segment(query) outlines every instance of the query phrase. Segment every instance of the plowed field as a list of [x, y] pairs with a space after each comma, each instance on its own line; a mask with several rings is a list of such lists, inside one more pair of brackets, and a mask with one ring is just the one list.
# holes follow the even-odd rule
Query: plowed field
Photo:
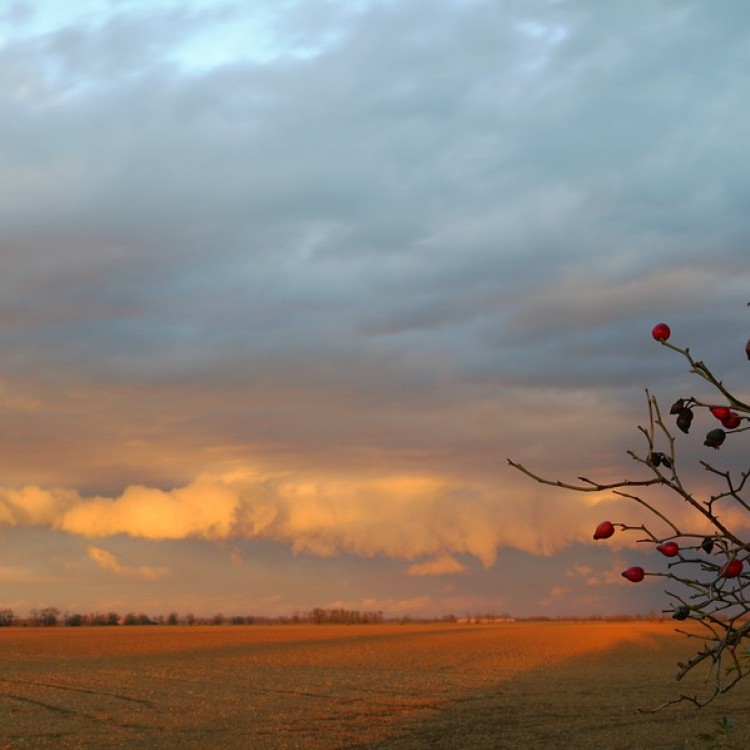
[[285, 626], [19, 628], [0, 628], [0, 748], [137, 748], [226, 749], [441, 748], [477, 750], [484, 748], [615, 748], [706, 748], [696, 737], [723, 715], [730, 715], [738, 728], [727, 747], [750, 748], [750, 685], [741, 685], [718, 703], [699, 711], [684, 704], [655, 713], [637, 713], [699, 686], [674, 682], [675, 663], [691, 654], [697, 642], [675, 634], [672, 623], [511, 623], [480, 625]]

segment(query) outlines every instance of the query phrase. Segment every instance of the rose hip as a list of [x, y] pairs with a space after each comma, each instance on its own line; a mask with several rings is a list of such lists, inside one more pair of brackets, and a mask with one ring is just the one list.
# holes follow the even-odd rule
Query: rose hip
[[652, 337], [657, 341], [662, 342], [668, 340], [671, 334], [671, 330], [669, 326], [665, 323], [658, 323], [652, 330]]
[[740, 416], [734, 411], [730, 411], [728, 415], [725, 418], [721, 419], [721, 422], [724, 427], [728, 429], [733, 429], [739, 426], [741, 422]]
[[679, 546], [676, 542], [672, 541], [668, 541], [661, 544], [656, 547], [656, 548], [660, 553], [667, 557], [672, 557], [676, 556], [679, 552]]
[[720, 567], [720, 574], [726, 578], [733, 578], [739, 576], [742, 572], [743, 568], [743, 564], [741, 560], [734, 558]]
[[623, 571], [621, 575], [628, 580], [635, 583], [644, 580], [645, 572], [643, 568], [638, 566], [633, 566]]
[[593, 537], [596, 540], [601, 539], [605, 539], [610, 537], [615, 533], [615, 529], [612, 523], [608, 521], [602, 521], [596, 528]]

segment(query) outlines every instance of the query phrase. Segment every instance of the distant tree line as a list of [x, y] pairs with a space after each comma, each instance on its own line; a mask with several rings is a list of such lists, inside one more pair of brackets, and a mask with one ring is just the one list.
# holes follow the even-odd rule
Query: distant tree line
[[361, 624], [380, 623], [384, 620], [382, 611], [370, 611], [362, 612], [355, 610], [314, 608], [308, 616], [307, 620], [315, 624]]
[[182, 616], [176, 612], [152, 617], [141, 612], [130, 612], [122, 616], [116, 611], [87, 613], [63, 612], [56, 607], [47, 607], [39, 609], [32, 609], [27, 618], [20, 618], [9, 608], [0, 609], [0, 628], [14, 625], [40, 627], [51, 627], [61, 625], [72, 627], [88, 626], [187, 625], [250, 625], [273, 624], [376, 624], [384, 621], [383, 613], [379, 611], [362, 611], [337, 608], [333, 609], [315, 608], [309, 612], [289, 616], [271, 617], [252, 615], [236, 615], [226, 616], [220, 613], [209, 617], [197, 617], [191, 613]]
[[129, 612], [123, 616], [114, 611], [83, 614], [79, 613], [61, 612], [56, 606], [30, 610], [28, 618], [20, 618], [9, 608], [0, 608], [0, 627], [17, 626], [52, 627], [61, 625], [72, 627], [86, 626], [201, 625], [247, 625], [342, 624], [349, 625], [391, 623], [411, 624], [424, 623], [475, 623], [546, 621], [617, 621], [662, 620], [664, 615], [652, 611], [644, 615], [630, 614], [575, 616], [559, 616], [555, 617], [538, 615], [523, 617], [514, 617], [504, 613], [468, 614], [459, 618], [452, 614], [431, 618], [405, 615], [397, 618], [385, 618], [382, 611], [363, 611], [338, 608], [315, 608], [305, 613], [295, 613], [291, 616], [225, 615], [219, 613], [209, 617], [198, 617], [191, 613], [182, 616], [176, 612], [152, 617], [141, 612]]

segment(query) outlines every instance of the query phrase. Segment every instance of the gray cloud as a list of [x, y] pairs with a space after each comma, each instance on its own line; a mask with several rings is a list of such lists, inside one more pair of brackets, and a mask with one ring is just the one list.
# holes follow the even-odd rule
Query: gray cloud
[[[274, 471], [413, 471], [450, 476], [463, 487], [500, 477], [498, 456], [537, 457], [552, 471], [582, 460], [590, 468], [615, 466], [641, 415], [643, 385], [671, 390], [685, 383], [684, 370], [649, 340], [651, 325], [667, 319], [678, 337], [741, 384], [747, 293], [747, 53], [744, 4], [641, 2], [624, 6], [583, 2], [435, 2], [428, 13], [420, 3], [307, 1], [279, 7], [273, 4], [174, 5], [123, 3], [42, 26], [43, 11], [17, 2], [2, 16], [9, 30], [0, 51], [0, 229], [0, 408], [0, 463], [9, 484], [53, 484], [116, 496], [133, 483], [170, 491], [202, 474], [259, 461]], [[421, 573], [463, 565], [442, 554], [466, 551], [457, 543], [412, 569]], [[511, 513], [518, 481], [503, 478], [498, 514]]]

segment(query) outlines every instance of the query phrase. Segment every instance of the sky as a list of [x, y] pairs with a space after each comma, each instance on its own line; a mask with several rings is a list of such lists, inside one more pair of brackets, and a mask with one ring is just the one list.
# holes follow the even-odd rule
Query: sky
[[[626, 451], [644, 449], [645, 387], [667, 406], [678, 396], [711, 394], [678, 357], [650, 339], [654, 323], [669, 322], [675, 342], [709, 363], [740, 395], [748, 390], [744, 345], [750, 332], [749, 195], [750, 8], [744, 1], [638, 0], [624, 4], [577, 0], [180, 0], [9, 0], [0, 10], [0, 604], [21, 613], [47, 605], [70, 611], [284, 615], [324, 606], [383, 611], [388, 617], [503, 612], [522, 616], [633, 613], [668, 607], [661, 577], [630, 585], [619, 573], [631, 564], [662, 571], [664, 558], [626, 534], [594, 543], [591, 532], [600, 520], [643, 523], [641, 508], [610, 493], [578, 494], [541, 486], [508, 466], [508, 456], [552, 479], [620, 479], [643, 472]], [[688, 467], [703, 457], [729, 467], [742, 455], [737, 439], [717, 453], [700, 445], [711, 418], [699, 414], [697, 434], [677, 438]], [[700, 470], [690, 476], [698, 492], [710, 492], [710, 477]], [[678, 520], [686, 509], [659, 498]]]

